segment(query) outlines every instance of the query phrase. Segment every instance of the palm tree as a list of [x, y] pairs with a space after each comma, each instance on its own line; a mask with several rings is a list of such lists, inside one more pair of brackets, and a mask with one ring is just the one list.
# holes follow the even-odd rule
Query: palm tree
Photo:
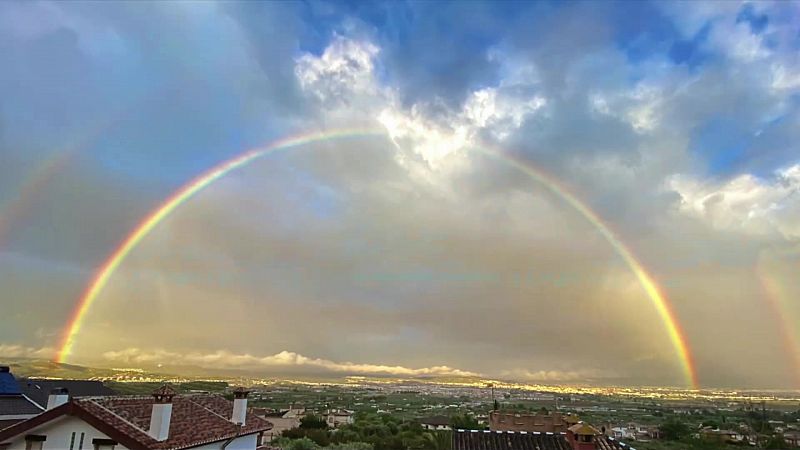
[[423, 438], [426, 450], [452, 450], [452, 432], [448, 431], [433, 431], [423, 433]]

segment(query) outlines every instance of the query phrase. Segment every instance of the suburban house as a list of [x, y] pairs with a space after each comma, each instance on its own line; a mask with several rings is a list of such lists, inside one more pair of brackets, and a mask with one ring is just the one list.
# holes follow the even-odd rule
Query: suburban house
[[564, 432], [542, 432], [474, 430], [456, 430], [453, 434], [453, 443], [452, 450], [604, 450], [636, 450], [631, 447], [612, 438], [605, 436], [593, 427], [581, 422], [570, 427]]
[[783, 434], [784, 440], [788, 446], [793, 448], [800, 447], [800, 431], [788, 431]]
[[52, 393], [45, 412], [0, 431], [0, 450], [177, 450], [190, 448], [200, 450], [256, 450], [261, 440], [261, 435], [272, 427], [266, 420], [255, 416], [247, 417], [247, 390], [236, 388], [233, 403], [218, 395], [208, 394], [177, 395], [169, 386], [163, 386], [148, 397], [138, 396], [86, 397], [70, 399], [66, 392], [59, 390]]
[[333, 428], [337, 428], [342, 425], [351, 424], [353, 423], [353, 416], [352, 412], [342, 409], [333, 409], [327, 411], [326, 418], [326, 422], [329, 427]]
[[647, 441], [660, 438], [661, 434], [658, 426], [654, 425], [647, 425], [631, 423], [613, 426], [611, 425], [604, 426], [605, 434], [616, 439], [622, 439], [642, 441]]
[[44, 411], [45, 407], [39, 405], [23, 393], [16, 379], [15, 379], [8, 366], [0, 366], [0, 430], [14, 424], [33, 417]]
[[293, 403], [288, 410], [272, 411], [268, 411], [261, 409], [259, 412], [259, 416], [267, 420], [272, 424], [272, 428], [265, 435], [267, 442], [271, 442], [274, 438], [279, 436], [283, 431], [300, 426], [300, 419], [306, 415], [306, 410], [302, 407], [296, 407]]
[[422, 427], [427, 430], [452, 430], [451, 421], [449, 417], [439, 415], [420, 419], [419, 421]]

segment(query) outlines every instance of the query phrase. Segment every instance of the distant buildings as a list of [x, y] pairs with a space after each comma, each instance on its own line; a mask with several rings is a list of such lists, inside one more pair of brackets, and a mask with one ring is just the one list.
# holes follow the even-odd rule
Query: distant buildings
[[164, 386], [150, 396], [70, 398], [65, 392], [57, 391], [49, 396], [48, 407], [45, 412], [0, 431], [0, 450], [174, 450], [191, 448], [201, 450], [227, 448], [231, 450], [255, 450], [261, 441], [260, 435], [271, 428], [271, 424], [263, 419], [247, 413], [247, 391], [240, 388], [234, 391], [233, 403], [218, 395], [178, 395], [170, 387]]
[[427, 430], [444, 431], [452, 429], [451, 425], [451, 421], [449, 417], [438, 415], [440, 416], [434, 416], [421, 419], [419, 421], [422, 427]]

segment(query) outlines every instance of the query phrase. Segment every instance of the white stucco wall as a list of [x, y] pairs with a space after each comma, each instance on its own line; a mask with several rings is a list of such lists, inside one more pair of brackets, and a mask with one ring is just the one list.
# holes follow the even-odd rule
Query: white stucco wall
[[[250, 435], [244, 436], [238, 438], [229, 444], [226, 450], [255, 450], [257, 442], [257, 434]], [[192, 447], [192, 450], [220, 450], [225, 441], [220, 442], [216, 442], [197, 447]]]
[[[43, 444], [43, 450], [69, 450], [72, 433], [76, 433], [73, 450], [81, 450], [79, 446], [81, 433], [85, 433], [84, 437], [82, 450], [93, 450], [92, 440], [96, 438], [108, 439], [108, 436], [92, 427], [83, 421], [74, 417], [68, 416], [63, 418], [47, 423], [28, 431], [11, 441], [11, 445], [8, 450], [25, 450], [26, 446], [25, 435], [31, 434], [38, 435], [43, 435], [47, 437]], [[124, 446], [118, 445], [113, 450], [127, 450]]]
[[[73, 450], [93, 450], [92, 440], [96, 438], [108, 439], [108, 436], [92, 427], [80, 419], [68, 416], [40, 426], [26, 432], [10, 441], [11, 445], [8, 450], [26, 450], [25, 435], [43, 435], [47, 437], [43, 444], [43, 450], [70, 450], [70, 444], [72, 433], [76, 433]], [[256, 450], [258, 434], [252, 434], [238, 438], [229, 444], [226, 450]], [[225, 441], [221, 441], [191, 448], [193, 450], [220, 450]], [[114, 450], [129, 450], [125, 447], [119, 444], [114, 447]], [[82, 448], [79, 447], [81, 433], [85, 433]]]

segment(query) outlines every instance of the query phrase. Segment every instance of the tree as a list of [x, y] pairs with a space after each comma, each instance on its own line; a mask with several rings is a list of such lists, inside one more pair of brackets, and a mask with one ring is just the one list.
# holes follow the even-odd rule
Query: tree
[[374, 450], [374, 446], [372, 444], [364, 442], [347, 442], [349, 443], [338, 444], [334, 444], [326, 447], [322, 450]]
[[300, 419], [300, 423], [299, 428], [304, 429], [327, 429], [328, 427], [327, 423], [322, 416], [314, 415], [307, 415]]
[[320, 446], [315, 443], [315, 442], [308, 438], [302, 438], [289, 441], [289, 443], [284, 447], [284, 450], [320, 450]]
[[671, 418], [659, 426], [659, 429], [665, 440], [681, 440], [689, 435], [689, 427], [679, 419], [675, 418]]
[[422, 434], [425, 450], [452, 450], [452, 432], [444, 431], [434, 431], [432, 432], [427, 432]]
[[769, 449], [783, 449], [788, 448], [788, 446], [782, 435], [776, 434], [769, 438], [769, 439], [766, 443], [764, 448]]
[[477, 419], [473, 416], [469, 414], [465, 414], [463, 415], [455, 415], [451, 417], [451, 425], [453, 429], [476, 430], [481, 430], [485, 428], [478, 423]]

